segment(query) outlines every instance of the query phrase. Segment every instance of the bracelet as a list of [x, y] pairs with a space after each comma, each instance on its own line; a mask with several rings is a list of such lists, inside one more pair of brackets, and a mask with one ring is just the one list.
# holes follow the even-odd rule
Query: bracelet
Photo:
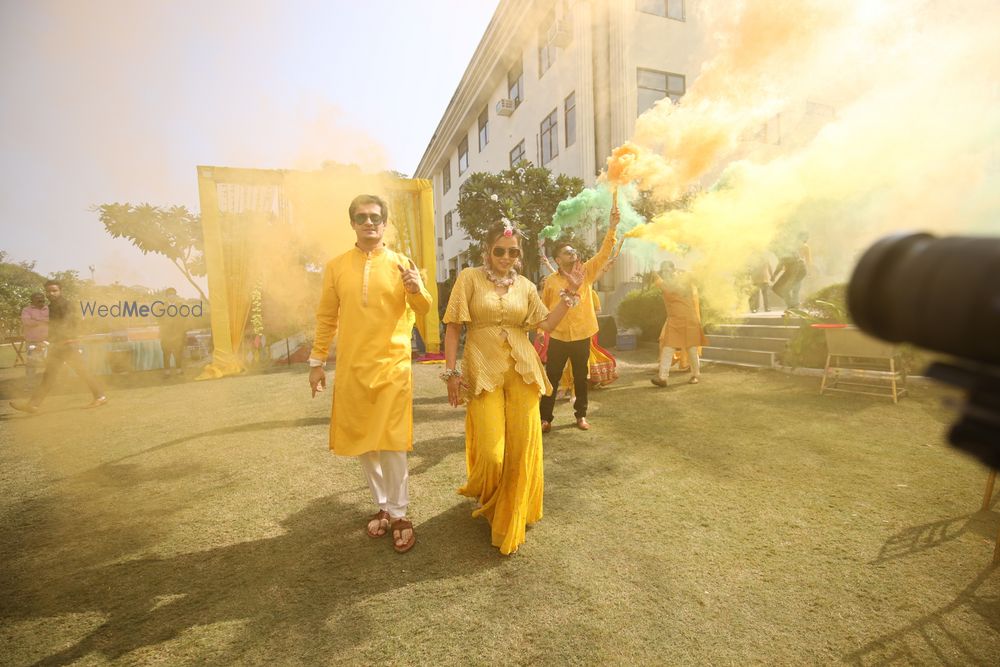
[[461, 378], [462, 374], [460, 370], [456, 369], [445, 369], [439, 376], [444, 382], [448, 382], [452, 377], [456, 377]]
[[580, 301], [580, 297], [578, 293], [572, 292], [565, 289], [561, 290], [559, 295], [560, 297], [568, 307], [573, 307], [577, 305]]

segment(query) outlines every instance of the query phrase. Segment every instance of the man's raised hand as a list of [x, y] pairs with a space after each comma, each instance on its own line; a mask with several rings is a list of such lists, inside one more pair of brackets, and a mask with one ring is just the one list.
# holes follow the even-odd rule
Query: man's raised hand
[[585, 272], [581, 262], [577, 261], [571, 272], [568, 273], [566, 277], [571, 291], [576, 292], [582, 285], [585, 279]]
[[396, 264], [399, 271], [404, 285], [404, 289], [409, 293], [414, 294], [419, 292], [421, 287], [421, 282], [418, 270], [412, 259], [408, 258], [409, 268], [405, 269], [401, 264]]

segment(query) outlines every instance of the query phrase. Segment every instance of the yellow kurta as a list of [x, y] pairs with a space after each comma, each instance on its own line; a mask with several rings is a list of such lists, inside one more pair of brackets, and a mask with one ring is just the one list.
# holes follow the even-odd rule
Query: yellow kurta
[[407, 451], [412, 449], [413, 429], [412, 412], [411, 335], [415, 320], [414, 311], [424, 314], [432, 304], [430, 294], [422, 284], [419, 293], [411, 294], [405, 291], [398, 266], [409, 268], [409, 259], [384, 247], [367, 253], [356, 247], [330, 261], [326, 266], [311, 358], [326, 360], [333, 337], [339, 331], [333, 387], [333, 405], [330, 428], [330, 448], [335, 454], [353, 457], [374, 450]]
[[[551, 333], [551, 337], [557, 340], [568, 342], [589, 338], [598, 332], [599, 328], [593, 298], [594, 294], [593, 285], [602, 269], [610, 259], [616, 242], [615, 229], [609, 227], [608, 231], [597, 254], [583, 264], [584, 280], [578, 291], [581, 303], [569, 310], [557, 326]], [[561, 272], [548, 275], [543, 284], [542, 301], [551, 310], [559, 303], [561, 290], [568, 289], [568, 282]]]
[[667, 283], [656, 275], [655, 282], [662, 292], [667, 318], [660, 333], [659, 344], [661, 349], [668, 347], [680, 350], [708, 345], [708, 340], [705, 336], [701, 326], [697, 292], [693, 285], [687, 286], [677, 283]]

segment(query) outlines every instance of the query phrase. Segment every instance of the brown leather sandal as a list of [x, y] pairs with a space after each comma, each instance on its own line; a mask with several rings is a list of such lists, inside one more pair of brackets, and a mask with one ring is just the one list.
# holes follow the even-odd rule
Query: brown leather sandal
[[[402, 518], [391, 521], [391, 528], [393, 535], [393, 548], [399, 553], [404, 553], [410, 550], [414, 545], [416, 541], [416, 535], [411, 522], [405, 518]], [[410, 539], [402, 545], [396, 545], [397, 531], [400, 539], [403, 531], [408, 529], [411, 531]]]
[[[385, 535], [388, 533], [389, 523], [391, 518], [387, 511], [381, 510], [371, 517], [366, 524], [366, 532], [369, 537], [374, 539]], [[373, 534], [370, 529], [371, 523], [374, 521], [378, 521], [378, 526], [376, 530], [381, 530], [381, 533], [377, 532]], [[386, 522], [386, 526], [383, 528], [382, 521]]]

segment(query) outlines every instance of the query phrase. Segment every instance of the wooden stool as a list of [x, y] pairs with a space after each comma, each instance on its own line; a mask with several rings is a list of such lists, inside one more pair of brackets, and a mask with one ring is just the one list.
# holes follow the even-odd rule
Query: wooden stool
[[14, 366], [22, 365], [26, 365], [26, 360], [25, 356], [27, 345], [26, 339], [19, 336], [17, 337], [9, 337], [3, 342], [10, 344], [16, 356]]
[[[989, 511], [995, 483], [997, 475], [997, 471], [993, 470], [988, 475], [982, 509], [984, 511]], [[993, 563], [996, 564], [1000, 564], [1000, 533], [998, 533], [994, 554]]]

